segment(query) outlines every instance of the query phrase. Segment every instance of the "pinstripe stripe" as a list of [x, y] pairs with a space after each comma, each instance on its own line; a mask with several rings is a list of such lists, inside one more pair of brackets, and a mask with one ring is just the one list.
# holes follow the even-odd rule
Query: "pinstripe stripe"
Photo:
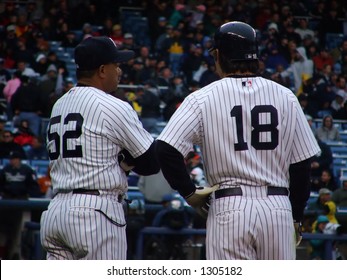
[[[207, 223], [207, 259], [295, 259], [294, 234], [290, 201], [286, 196], [266, 196], [266, 185], [289, 188], [289, 165], [304, 160], [317, 154], [320, 149], [308, 124], [296, 97], [290, 90], [272, 81], [258, 77], [248, 78], [225, 78], [215, 82], [189, 95], [176, 111], [158, 138], [173, 146], [185, 157], [195, 145], [199, 145], [202, 153], [206, 178], [210, 185], [220, 184], [221, 188], [241, 186], [244, 192], [244, 196], [223, 198], [212, 201]], [[265, 124], [278, 132], [278, 145], [272, 149], [256, 149], [264, 143], [274, 143], [274, 133], [269, 130], [260, 130]], [[247, 144], [247, 149], [235, 151], [235, 145], [240, 141], [237, 128], [242, 117], [243, 139]], [[252, 116], [252, 110], [261, 105], [268, 110], [263, 112], [257, 110]], [[235, 106], [241, 110], [241, 115], [230, 115]], [[271, 122], [271, 116], [277, 116], [279, 124], [275, 127]], [[247, 86], [242, 86], [242, 82], [246, 82]]]
[[[58, 100], [53, 107], [51, 117], [61, 116], [60, 122], [51, 126], [48, 134], [56, 133], [60, 136], [59, 158], [50, 161], [52, 183], [54, 191], [70, 190], [80, 188], [101, 190], [101, 196], [66, 193], [59, 193], [51, 202], [47, 210], [41, 216], [41, 243], [46, 250], [48, 259], [126, 259], [126, 252], [127, 248], [125, 226], [117, 226], [116, 224], [125, 224], [125, 218], [122, 204], [117, 202], [119, 194], [123, 194], [127, 189], [127, 178], [125, 173], [118, 164], [117, 156], [121, 149], [127, 149], [135, 157], [144, 153], [152, 143], [154, 139], [142, 126], [136, 113], [129, 104], [99, 90], [91, 87], [75, 87]], [[70, 135], [64, 140], [67, 131], [76, 131], [76, 120], [64, 123], [67, 116], [73, 113], [83, 118], [81, 133], [77, 139]], [[79, 145], [82, 149], [82, 157], [62, 157], [64, 144], [68, 151], [74, 150]], [[50, 152], [56, 152], [57, 144], [55, 139], [49, 140], [47, 137], [47, 146]]]
[[[168, 143], [181, 152], [184, 157], [192, 150], [193, 144], [200, 145], [203, 157], [207, 180], [211, 185], [222, 182], [231, 182], [235, 184], [270, 185], [288, 187], [288, 170], [290, 164], [301, 161], [318, 153], [319, 148], [296, 98], [291, 91], [271, 81], [258, 77], [253, 79], [254, 90], [240, 88], [240, 79], [234, 79], [226, 78], [211, 84], [189, 95], [178, 109], [158, 138]], [[277, 109], [279, 120], [277, 128], [279, 132], [279, 144], [275, 150], [256, 150], [251, 145], [251, 135], [252, 129], [250, 111], [258, 104], [271, 105]], [[248, 150], [237, 152], [233, 151], [236, 141], [235, 118], [230, 118], [230, 111], [236, 105], [241, 105], [243, 110], [244, 138], [248, 145]], [[268, 123], [270, 116], [260, 116], [261, 122]], [[262, 140], [271, 141], [268, 136]], [[265, 133], [260, 137], [265, 137]]]
[[[120, 169], [117, 159], [117, 153], [123, 148], [133, 151], [133, 156], [138, 156], [145, 152], [153, 141], [152, 136], [145, 131], [138, 128], [142, 126], [136, 114], [129, 104], [115, 98], [96, 89], [87, 87], [76, 87], [69, 92], [57, 101], [52, 111], [52, 117], [61, 115], [62, 117], [59, 125], [53, 125], [51, 131], [63, 135], [66, 130], [75, 130], [75, 122], [70, 122], [66, 125], [63, 124], [64, 120], [68, 113], [80, 113], [84, 119], [81, 136], [68, 142], [68, 148], [72, 149], [77, 145], [81, 145], [83, 150], [83, 157], [79, 158], [59, 158], [51, 162], [51, 168], [52, 184], [54, 189], [73, 189], [77, 187], [84, 188], [121, 189], [125, 191], [127, 187], [127, 179], [125, 173]], [[54, 146], [54, 142], [48, 141], [47, 147], [53, 151]]]

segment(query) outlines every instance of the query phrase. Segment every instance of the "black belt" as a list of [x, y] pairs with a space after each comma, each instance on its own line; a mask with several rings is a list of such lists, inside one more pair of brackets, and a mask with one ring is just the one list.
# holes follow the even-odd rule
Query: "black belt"
[[[243, 195], [242, 190], [240, 187], [234, 187], [236, 188], [232, 188], [220, 189], [216, 191], [215, 192], [215, 199], [218, 199], [223, 197], [234, 196], [241, 196]], [[281, 187], [268, 186], [267, 189], [267, 195], [281, 195], [288, 196], [289, 194], [289, 192], [287, 188]]]
[[75, 189], [71, 192], [74, 194], [83, 194], [94, 195], [99, 196], [100, 194], [99, 190], [85, 189], [81, 189], [81, 188], [79, 189]]
[[[80, 189], [76, 189], [72, 190], [72, 194], [81, 194], [92, 195], [99, 196], [100, 195], [100, 191], [98, 190], [87, 189], [79, 188]], [[119, 194], [117, 198], [118, 203], [119, 202], [122, 202], [123, 198], [123, 195]], [[59, 192], [61, 193], [65, 193], [67, 192], [61, 191]], [[68, 192], [70, 192], [69, 190]]]

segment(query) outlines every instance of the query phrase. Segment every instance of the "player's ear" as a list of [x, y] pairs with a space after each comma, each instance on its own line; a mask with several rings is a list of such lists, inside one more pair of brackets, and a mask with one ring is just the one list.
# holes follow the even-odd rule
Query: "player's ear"
[[97, 71], [98, 75], [103, 78], [106, 76], [106, 65], [100, 65]]

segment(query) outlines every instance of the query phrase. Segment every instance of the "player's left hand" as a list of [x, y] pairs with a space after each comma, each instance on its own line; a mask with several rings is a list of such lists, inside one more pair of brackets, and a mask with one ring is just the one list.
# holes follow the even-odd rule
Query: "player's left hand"
[[204, 218], [207, 218], [209, 207], [208, 199], [210, 194], [219, 188], [218, 184], [211, 187], [197, 187], [194, 193], [191, 195], [185, 198], [188, 204], [194, 208], [198, 214]]
[[302, 227], [301, 223], [297, 222], [294, 222], [295, 236], [296, 246], [297, 248], [300, 244], [302, 240]]

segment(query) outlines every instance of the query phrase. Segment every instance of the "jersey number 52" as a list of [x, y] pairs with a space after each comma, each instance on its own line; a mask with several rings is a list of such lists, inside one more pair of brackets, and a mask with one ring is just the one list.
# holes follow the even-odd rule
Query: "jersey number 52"
[[64, 125], [66, 125], [70, 122], [75, 122], [76, 124], [74, 130], [66, 130], [61, 136], [56, 132], [51, 131], [53, 125], [58, 125], [61, 121], [61, 115], [53, 117], [50, 120], [48, 128], [48, 133], [47, 133], [49, 141], [53, 141], [55, 146], [55, 152], [49, 151], [49, 156], [50, 160], [54, 160], [58, 158], [62, 152], [62, 158], [74, 158], [83, 156], [82, 151], [82, 145], [75, 145], [73, 149], [68, 149], [68, 140], [75, 139], [79, 138], [82, 132], [83, 117], [78, 113], [69, 113], [64, 120]]

